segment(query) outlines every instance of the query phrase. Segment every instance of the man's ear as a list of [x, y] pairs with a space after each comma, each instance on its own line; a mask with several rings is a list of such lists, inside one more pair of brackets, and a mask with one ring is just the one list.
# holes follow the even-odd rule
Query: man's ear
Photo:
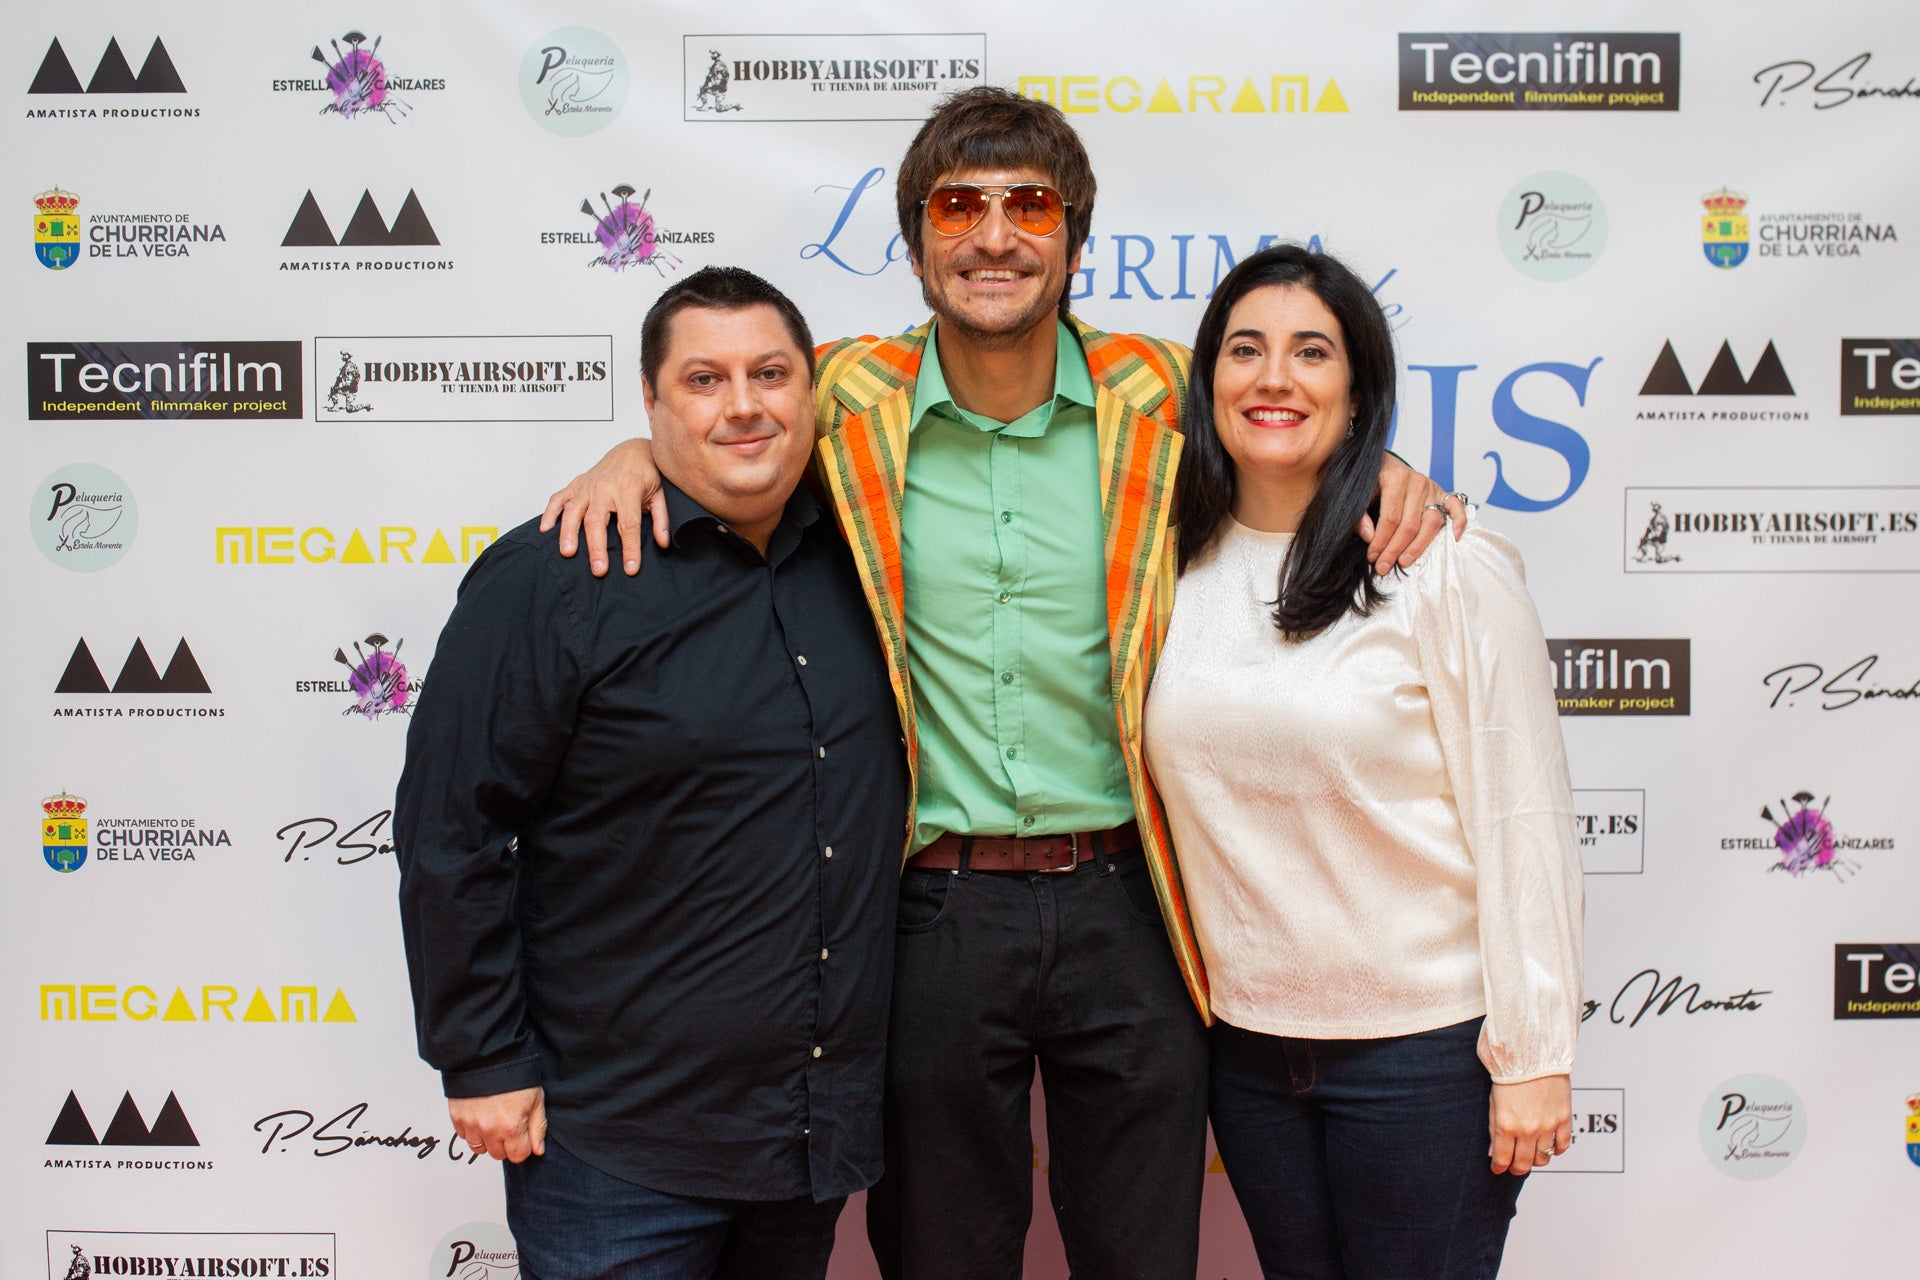
[[657, 397], [650, 380], [643, 374], [642, 382], [643, 404], [644, 409], [650, 419], [653, 412]]

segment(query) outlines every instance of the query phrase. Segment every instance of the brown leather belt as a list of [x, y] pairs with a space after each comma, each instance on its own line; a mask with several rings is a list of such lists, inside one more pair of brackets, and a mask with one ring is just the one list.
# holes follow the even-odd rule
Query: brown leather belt
[[1132, 821], [1110, 830], [1025, 838], [1005, 837], [963, 837], [949, 832], [907, 859], [906, 866], [919, 869], [952, 870], [960, 868], [963, 842], [967, 845], [967, 865], [971, 870], [1001, 872], [1071, 872], [1082, 862], [1094, 860], [1099, 851], [1111, 856], [1142, 848], [1137, 822]]

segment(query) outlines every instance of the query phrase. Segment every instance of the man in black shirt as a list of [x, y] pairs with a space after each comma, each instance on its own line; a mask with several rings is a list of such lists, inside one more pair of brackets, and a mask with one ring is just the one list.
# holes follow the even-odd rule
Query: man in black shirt
[[528, 1280], [566, 1280], [643, 1270], [649, 1277], [823, 1277], [842, 1201], [880, 1175], [882, 1083], [898, 869], [905, 831], [906, 767], [889, 681], [851, 557], [832, 520], [799, 481], [812, 447], [812, 340], [792, 302], [750, 272], [708, 267], [663, 292], [642, 329], [643, 389], [670, 516], [671, 541], [637, 576], [597, 578], [527, 522], [487, 550], [464, 580], [410, 728], [396, 819], [401, 908], [422, 1056], [441, 1071], [455, 1127], [467, 1142], [507, 1162], [508, 1217]]

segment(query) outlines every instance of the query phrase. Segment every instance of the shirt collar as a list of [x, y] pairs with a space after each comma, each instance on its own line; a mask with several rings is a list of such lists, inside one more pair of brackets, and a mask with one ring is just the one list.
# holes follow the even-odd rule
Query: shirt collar
[[914, 394], [910, 429], [918, 430], [926, 414], [937, 412], [945, 420], [970, 425], [984, 432], [1006, 431], [1009, 435], [1036, 436], [1043, 434], [1050, 423], [1054, 409], [1065, 402], [1092, 408], [1095, 404], [1095, 388], [1083, 349], [1071, 329], [1056, 319], [1056, 373], [1053, 398], [1013, 424], [1002, 424], [960, 408], [953, 401], [940, 365], [937, 347], [938, 323], [934, 324], [927, 336]]
[[[663, 475], [661, 485], [667, 508], [671, 543], [677, 547], [680, 543], [683, 529], [696, 522], [705, 521], [717, 529], [724, 528], [723, 522]], [[814, 524], [822, 514], [820, 503], [805, 483], [797, 484], [784, 509], [781, 522], [798, 530]]]

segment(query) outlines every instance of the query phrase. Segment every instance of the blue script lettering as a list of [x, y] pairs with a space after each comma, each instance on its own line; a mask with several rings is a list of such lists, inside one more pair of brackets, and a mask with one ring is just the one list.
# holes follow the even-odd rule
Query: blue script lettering
[[886, 244], [879, 265], [869, 270], [862, 270], [842, 258], [833, 247], [865, 193], [882, 182], [887, 171], [882, 167], [874, 167], [866, 172], [855, 185], [849, 187], [827, 184], [816, 187], [814, 191], [843, 191], [847, 194], [827, 235], [820, 241], [807, 244], [801, 248], [799, 255], [804, 261], [821, 256], [844, 270], [862, 276], [878, 275], [893, 263], [907, 258], [907, 251], [902, 237], [896, 232]]

